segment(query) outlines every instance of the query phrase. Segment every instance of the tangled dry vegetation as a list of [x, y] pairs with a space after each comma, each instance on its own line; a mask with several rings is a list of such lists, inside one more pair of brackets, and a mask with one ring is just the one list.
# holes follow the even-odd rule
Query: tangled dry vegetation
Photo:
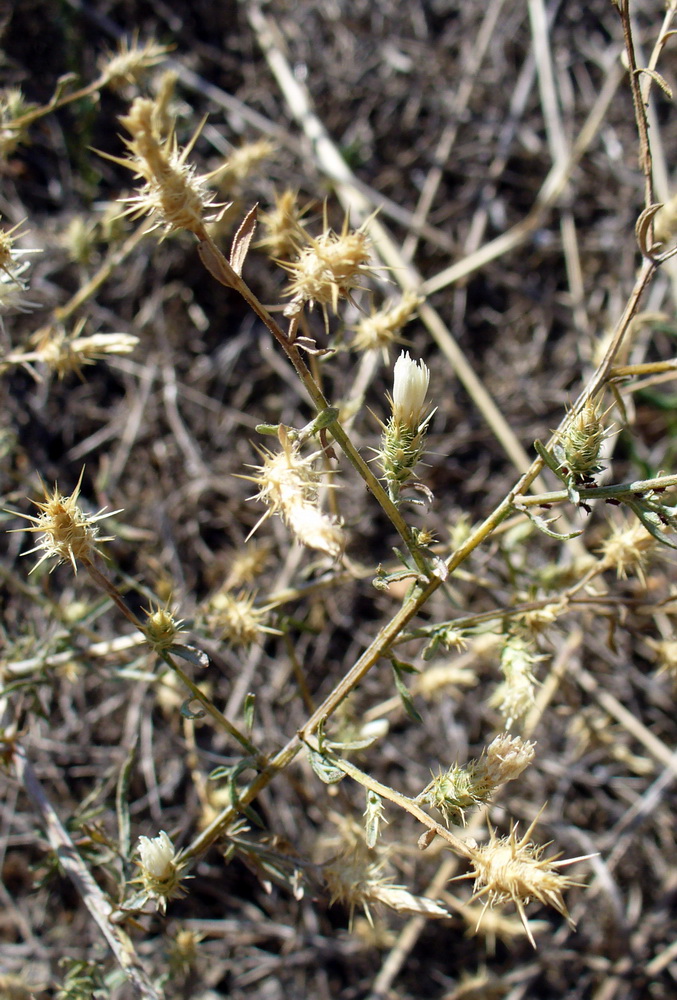
[[677, 668], [674, 493], [677, 261], [671, 256], [677, 224], [671, 173], [677, 136], [671, 89], [676, 54], [672, 3], [410, 0], [137, 3], [24, 0], [3, 14], [0, 107], [0, 329], [3, 649], [0, 665], [3, 770], [0, 998], [265, 998], [666, 1000], [677, 994], [675, 797]]

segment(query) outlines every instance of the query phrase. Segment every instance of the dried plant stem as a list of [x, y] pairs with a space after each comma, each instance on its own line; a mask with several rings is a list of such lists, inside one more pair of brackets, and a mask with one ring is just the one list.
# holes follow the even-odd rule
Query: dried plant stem
[[114, 908], [93, 878], [68, 835], [26, 756], [24, 749], [19, 745], [14, 745], [12, 757], [16, 776], [41, 819], [43, 828], [60, 865], [71, 881], [109, 945], [129, 981], [143, 1000], [162, 1000], [163, 995], [153, 984], [143, 968], [130, 939], [119, 924], [113, 922]]

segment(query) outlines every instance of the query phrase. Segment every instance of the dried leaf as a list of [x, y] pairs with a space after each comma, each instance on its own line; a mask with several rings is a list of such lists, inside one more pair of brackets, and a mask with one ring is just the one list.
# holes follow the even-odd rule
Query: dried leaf
[[236, 234], [233, 240], [230, 257], [230, 263], [234, 271], [241, 276], [243, 267], [256, 226], [258, 205], [256, 203], [245, 217]]

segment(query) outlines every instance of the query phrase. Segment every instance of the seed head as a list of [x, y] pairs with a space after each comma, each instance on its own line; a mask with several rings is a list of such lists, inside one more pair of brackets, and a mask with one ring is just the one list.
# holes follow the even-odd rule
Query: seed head
[[206, 238], [205, 223], [217, 220], [224, 205], [215, 204], [214, 194], [206, 189], [205, 184], [212, 178], [212, 174], [196, 176], [194, 167], [185, 162], [199, 134], [199, 129], [185, 148], [180, 151], [174, 134], [165, 139], [161, 137], [158, 124], [158, 110], [152, 99], [136, 98], [132, 104], [129, 113], [119, 119], [133, 138], [124, 141], [131, 154], [128, 158], [106, 157], [133, 171], [135, 175], [145, 181], [145, 185], [139, 193], [123, 200], [130, 206], [125, 213], [137, 218], [145, 214], [158, 216], [157, 226], [163, 225], [166, 233], [179, 229], [186, 229], [193, 232], [200, 239]]
[[119, 355], [131, 353], [140, 340], [135, 336], [123, 333], [98, 334], [82, 337], [80, 335], [86, 322], [83, 318], [70, 334], [60, 324], [54, 324], [37, 331], [33, 338], [35, 348], [34, 359], [42, 362], [61, 379], [71, 372], [81, 373], [83, 367], [112, 354]]
[[357, 351], [376, 350], [381, 350], [387, 358], [388, 348], [395, 342], [401, 341], [399, 334], [406, 323], [410, 321], [419, 305], [423, 303], [424, 298], [409, 290], [404, 292], [399, 301], [388, 303], [380, 311], [372, 311], [370, 315], [361, 319], [355, 328], [355, 335], [352, 342], [352, 347]]
[[139, 44], [138, 33], [130, 40], [124, 38], [120, 41], [117, 52], [109, 52], [102, 57], [99, 62], [99, 67], [104, 83], [116, 90], [123, 89], [125, 84], [138, 84], [147, 70], [161, 63], [172, 48], [158, 44], [155, 40], [149, 39], [144, 45]]
[[504, 679], [494, 692], [490, 701], [491, 706], [497, 708], [503, 717], [506, 728], [510, 729], [513, 725], [522, 721], [535, 702], [535, 690], [538, 683], [533, 672], [533, 666], [544, 657], [535, 653], [533, 648], [523, 637], [512, 635], [507, 637], [502, 650], [500, 666]]
[[261, 139], [233, 149], [228, 156], [224, 164], [215, 170], [214, 174], [219, 190], [222, 194], [228, 194], [232, 192], [248, 178], [259, 164], [274, 153], [276, 147], [269, 140]]
[[292, 300], [285, 310], [285, 316], [297, 316], [307, 303], [312, 308], [316, 302], [326, 311], [327, 306], [331, 306], [333, 313], [337, 313], [339, 300], [345, 298], [350, 299], [351, 290], [363, 287], [361, 283], [363, 276], [372, 272], [368, 263], [370, 259], [370, 242], [363, 230], [349, 230], [347, 217], [340, 234], [328, 229], [317, 238], [308, 237], [308, 243], [301, 248], [295, 261], [283, 265], [292, 276], [286, 293]]
[[644, 571], [657, 545], [656, 540], [638, 520], [615, 526], [599, 550], [603, 557], [602, 568], [615, 568], [618, 578], [626, 579], [629, 573], [636, 572], [645, 587], [646, 580]]
[[288, 260], [297, 254], [301, 246], [309, 239], [301, 221], [305, 211], [299, 208], [296, 193], [288, 189], [280, 194], [275, 193], [275, 206], [270, 212], [260, 214], [259, 222], [264, 234], [263, 238], [256, 244], [273, 258], [281, 261]]
[[532, 899], [553, 907], [566, 919], [570, 926], [574, 926], [563, 899], [563, 892], [570, 887], [583, 884], [559, 873], [556, 869], [585, 859], [581, 858], [558, 861], [559, 855], [543, 858], [542, 854], [548, 845], [536, 846], [529, 841], [538, 819], [538, 815], [521, 839], [517, 839], [517, 825], [512, 826], [509, 836], [501, 838], [491, 828], [489, 844], [472, 848], [472, 863], [475, 869], [470, 873], [459, 878], [475, 878], [473, 900], [485, 898], [485, 908], [497, 906], [512, 900], [516, 907], [525, 930], [534, 948], [535, 942], [527, 921], [524, 908]]
[[208, 623], [221, 640], [233, 646], [247, 649], [265, 633], [274, 631], [263, 624], [267, 616], [267, 610], [255, 607], [254, 596], [243, 591], [236, 595], [224, 590], [214, 595], [209, 602], [207, 616]]
[[274, 453], [264, 449], [259, 450], [264, 462], [257, 470], [257, 475], [246, 477], [256, 483], [260, 490], [254, 498], [267, 504], [269, 509], [253, 530], [272, 514], [278, 514], [302, 544], [326, 553], [335, 559], [340, 556], [345, 545], [345, 538], [342, 528], [317, 507], [320, 475], [313, 466], [314, 456], [302, 457], [297, 446], [290, 442], [286, 434], [280, 433], [281, 451]]
[[11, 529], [16, 531], [25, 530], [37, 533], [42, 536], [36, 546], [24, 553], [43, 552], [31, 573], [48, 558], [57, 558], [54, 568], [61, 562], [70, 562], [75, 573], [77, 573], [77, 560], [89, 562], [94, 554], [101, 554], [97, 546], [100, 542], [111, 540], [113, 536], [98, 538], [98, 529], [96, 522], [104, 518], [112, 516], [120, 511], [104, 512], [104, 507], [95, 515], [86, 515], [77, 503], [84, 472], [84, 468], [76, 487], [71, 496], [63, 496], [56, 485], [51, 496], [45, 488], [45, 501], [32, 501], [40, 512], [39, 516], [21, 514], [17, 515], [35, 523], [27, 529]]

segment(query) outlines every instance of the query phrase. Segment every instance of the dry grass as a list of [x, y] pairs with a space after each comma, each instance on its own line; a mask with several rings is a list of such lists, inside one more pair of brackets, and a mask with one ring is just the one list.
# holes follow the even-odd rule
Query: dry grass
[[[528, 497], [564, 487], [533, 451], [593, 387], [601, 401], [603, 462], [570, 481], [572, 490], [653, 478], [673, 471], [675, 261], [642, 265], [633, 228], [648, 199], [669, 201], [677, 127], [671, 101], [654, 79], [648, 104], [652, 193], [642, 172], [619, 10], [606, 0], [544, 7], [538, 2], [359, 1], [157, 4], [22, 1], [2, 22], [2, 86], [21, 87], [28, 105], [46, 106], [70, 71], [84, 92], [34, 121], [15, 149], [4, 131], [0, 215], [30, 257], [29, 312], [2, 306], [0, 453], [1, 507], [38, 517], [26, 498], [77, 490], [83, 512], [116, 511], [99, 526], [107, 561], [30, 571], [35, 535], [6, 533], [0, 573], [4, 614], [0, 702], [6, 745], [1, 833], [0, 997], [330, 998], [668, 1000], [677, 993], [675, 799], [676, 760], [673, 551], [637, 530], [645, 489], [622, 495], [622, 508], [590, 495], [582, 508], [555, 495], [549, 512]], [[396, 529], [343, 454], [339, 428], [323, 464], [323, 509], [341, 516], [347, 549], [296, 544], [292, 516], [270, 517], [244, 542], [266, 509], [244, 479], [278, 441], [255, 430], [261, 423], [302, 428], [316, 416], [317, 397], [297, 377], [282, 348], [236, 290], [214, 281], [214, 256], [198, 256], [192, 232], [142, 235], [143, 220], [111, 219], [110, 203], [134, 193], [119, 121], [139, 94], [157, 98], [168, 63], [178, 79], [164, 110], [182, 148], [209, 117], [187, 160], [204, 176], [229, 160], [214, 198], [233, 205], [208, 231], [224, 253], [254, 202], [269, 213], [283, 189], [294, 191], [309, 233], [362, 224], [374, 247], [371, 270], [359, 263], [355, 300], [302, 312], [298, 334], [333, 354], [299, 353], [365, 460], [379, 447], [398, 346], [359, 354], [350, 345], [362, 317], [411, 286], [427, 297], [400, 337], [431, 370], [425, 463], [415, 473], [435, 501], [393, 511], [432, 540], [414, 552], [429, 581], [412, 595], [412, 578], [371, 581], [401, 570]], [[468, 874], [472, 843], [520, 838], [542, 808], [533, 836], [545, 876], [529, 895], [551, 902], [547, 857], [595, 856], [563, 871], [549, 909], [533, 901], [527, 911], [535, 951], [513, 905], [487, 910], [478, 929]], [[536, 742], [535, 761], [460, 827], [435, 828], [441, 815], [415, 799], [442, 770], [476, 759], [505, 726]], [[150, 899], [131, 911], [137, 840], [164, 830], [189, 855], [190, 877], [162, 915]], [[194, 652], [175, 663], [199, 689], [190, 692], [134, 625], [148, 608], [174, 610]], [[114, 88], [102, 77], [101, 56], [116, 45], [116, 35], [174, 46], [167, 61]], [[249, 287], [284, 328], [288, 273], [256, 248], [258, 230], [242, 271]], [[317, 750], [323, 712], [330, 741], [361, 741], [365, 724], [383, 720], [375, 744], [338, 752], [342, 783], [322, 784], [296, 734]], [[637, 64], [649, 66], [665, 11], [643, 0], [631, 9]], [[49, 368], [60, 330], [75, 338], [124, 334], [102, 358], [77, 370], [82, 344]], [[538, 679], [523, 713], [500, 691], [501, 659]], [[363, 865], [365, 788], [382, 795], [387, 823]], [[396, 894], [395, 884], [445, 907], [444, 918]], [[673, 38], [656, 63], [668, 85], [675, 75]], [[262, 138], [270, 141], [244, 167], [233, 150]], [[536, 530], [527, 510], [561, 533], [583, 532], [565, 542]], [[453, 571], [445, 583], [429, 571], [445, 559]], [[347, 890], [339, 854], [353, 847]], [[439, 834], [421, 850], [422, 822]], [[303, 454], [321, 451], [327, 436], [310, 441]], [[519, 480], [521, 500], [500, 508]], [[6, 512], [5, 529], [29, 526]]]

